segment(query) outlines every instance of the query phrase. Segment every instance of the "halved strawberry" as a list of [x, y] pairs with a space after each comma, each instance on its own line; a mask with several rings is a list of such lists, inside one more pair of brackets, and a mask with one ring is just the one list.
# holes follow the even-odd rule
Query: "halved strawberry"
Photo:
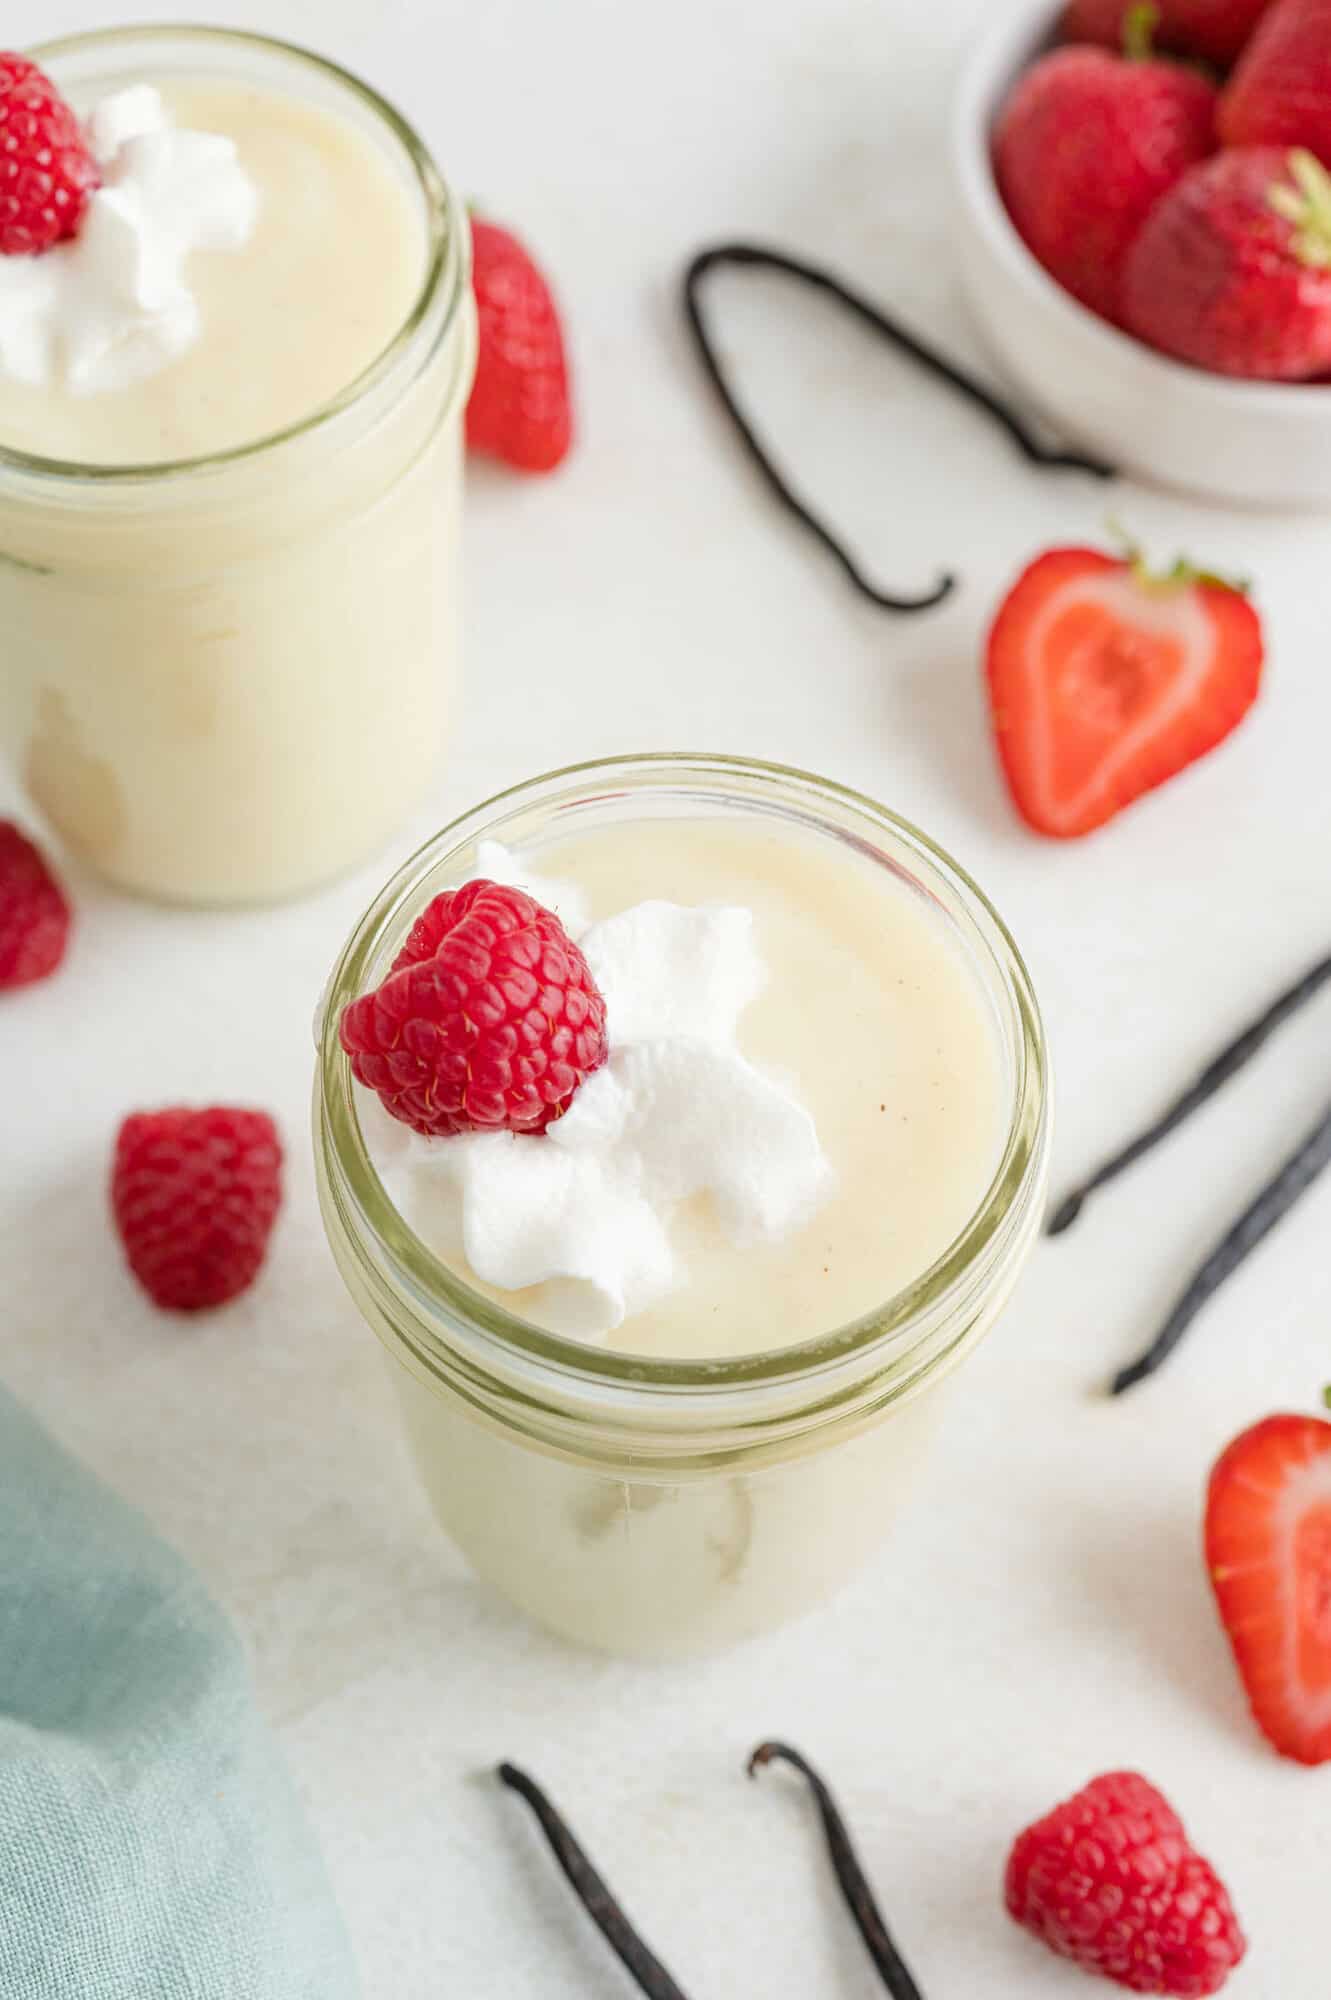
[[998, 751], [1017, 809], [1033, 828], [1054, 838], [1071, 838], [1087, 833], [1215, 747], [1235, 728], [1258, 695], [1263, 661], [1263, 637], [1257, 613], [1241, 590], [1180, 563], [1166, 577], [1151, 577], [1136, 554], [1118, 558], [1087, 547], [1048, 550], [1025, 570], [999, 609], [987, 643], [987, 678]]
[[1205, 1524], [1205, 1555], [1220, 1612], [1256, 1721], [1278, 1751], [1306, 1765], [1331, 1760], [1331, 1423], [1311, 1416], [1274, 1415], [1238, 1436], [1222, 1455], [1211, 1474]]

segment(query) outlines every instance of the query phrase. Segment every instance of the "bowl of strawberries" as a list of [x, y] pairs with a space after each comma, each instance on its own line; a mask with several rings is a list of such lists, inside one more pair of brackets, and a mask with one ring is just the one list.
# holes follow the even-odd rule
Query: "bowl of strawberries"
[[1216, 499], [1258, 506], [1331, 507], [1331, 0], [1022, 0], [975, 51], [962, 83], [953, 135], [963, 279], [973, 307], [1006, 373], [1066, 439], [1139, 477]]

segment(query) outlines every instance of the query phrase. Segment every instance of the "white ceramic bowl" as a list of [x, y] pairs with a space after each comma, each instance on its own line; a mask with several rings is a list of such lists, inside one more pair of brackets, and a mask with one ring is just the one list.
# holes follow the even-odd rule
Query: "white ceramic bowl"
[[952, 127], [958, 234], [964, 284], [972, 306], [1007, 374], [1064, 441], [1101, 457], [1125, 472], [1213, 499], [1262, 507], [1331, 508], [1331, 386], [1251, 383], [1219, 377], [1171, 361], [1095, 317], [1055, 283], [1030, 254], [1007, 216], [992, 173], [990, 139], [995, 116], [1015, 78], [1051, 40], [1060, 9], [1045, 0], [1019, 0], [981, 41], [966, 67]]

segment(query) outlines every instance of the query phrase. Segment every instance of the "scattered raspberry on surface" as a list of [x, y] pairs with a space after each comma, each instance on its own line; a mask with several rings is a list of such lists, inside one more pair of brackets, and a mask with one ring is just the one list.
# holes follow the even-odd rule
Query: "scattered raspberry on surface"
[[225, 1105], [197, 1109], [182, 1107], [133, 1114], [123, 1121], [116, 1143], [111, 1192], [114, 1218], [132, 1271], [158, 1306], [190, 1313], [221, 1305], [248, 1288], [260, 1269], [281, 1198], [282, 1147], [272, 1118], [264, 1112]]
[[64, 957], [71, 921], [71, 911], [64, 892], [37, 847], [14, 822], [0, 820], [0, 990], [15, 988], [40, 980], [55, 971]]
[[1208, 1862], [1191, 1848], [1179, 1818], [1159, 1792], [1140, 1775], [1115, 1772], [1098, 1778], [1018, 1836], [1008, 1861], [1005, 1892], [1009, 1914], [1057, 1953], [1138, 1993], [1196, 2000], [1218, 1992], [1244, 1955], [1246, 1944], [1225, 1889]]
[[566, 1110], [582, 1081], [605, 1062], [607, 1051], [604, 1002], [581, 952], [555, 915], [519, 890], [479, 879], [437, 896], [418, 919], [383, 984], [344, 1009], [339, 1034], [357, 1080], [375, 1091], [390, 1114], [427, 1136], [450, 1136], [473, 1129], [541, 1133]]
[[19, 55], [0, 52], [0, 255], [43, 253], [78, 230], [90, 193], [98, 186], [99, 174], [74, 112], [39, 67]]
[[473, 218], [473, 285], [478, 311], [479, 342], [476, 375], [466, 415], [467, 443], [472, 450], [495, 456], [521, 471], [551, 472], [566, 456], [572, 440], [572, 417], [566, 354], [558, 309], [546, 279], [524, 246], [505, 228]]

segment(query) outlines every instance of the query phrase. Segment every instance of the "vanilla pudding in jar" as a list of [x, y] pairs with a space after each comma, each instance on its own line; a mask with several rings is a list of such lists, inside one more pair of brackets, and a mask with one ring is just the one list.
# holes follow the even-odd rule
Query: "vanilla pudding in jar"
[[[1044, 1034], [1020, 955], [979, 889], [927, 838], [871, 801], [807, 774], [717, 757], [648, 757], [581, 767], [516, 788], [446, 829], [391, 882], [358, 927], [332, 974], [321, 1017], [314, 1131], [321, 1206], [335, 1258], [362, 1314], [383, 1343], [415, 1458], [441, 1523], [480, 1576], [545, 1625], [581, 1644], [663, 1658], [717, 1648], [797, 1616], [833, 1594], [885, 1536], [935, 1429], [943, 1382], [996, 1321], [1038, 1232], [1048, 1167], [1049, 1117]], [[556, 1112], [540, 1128], [454, 1131], [447, 1063], [422, 1094], [413, 1067], [435, 1031], [413, 1019], [453, 977], [454, 960], [432, 959], [440, 924], [521, 924], [535, 905], [563, 926], [537, 1007], [559, 1010], [548, 983], [577, 961], [603, 1014], [579, 997]], [[490, 978], [491, 962], [465, 927], [464, 978]], [[524, 979], [493, 960], [496, 987], [526, 1005]], [[442, 896], [480, 877], [490, 888]], [[479, 1020], [489, 1000], [460, 1001]]]
[[251, 35], [176, 28], [85, 35], [32, 52], [82, 120], [101, 177], [74, 238], [39, 256], [0, 257], [0, 738], [36, 805], [70, 848], [116, 884], [159, 897], [213, 903], [278, 899], [332, 877], [389, 839], [434, 775], [455, 698], [463, 415], [476, 353], [467, 223], [420, 140], [390, 106], [350, 75], [304, 52]]

